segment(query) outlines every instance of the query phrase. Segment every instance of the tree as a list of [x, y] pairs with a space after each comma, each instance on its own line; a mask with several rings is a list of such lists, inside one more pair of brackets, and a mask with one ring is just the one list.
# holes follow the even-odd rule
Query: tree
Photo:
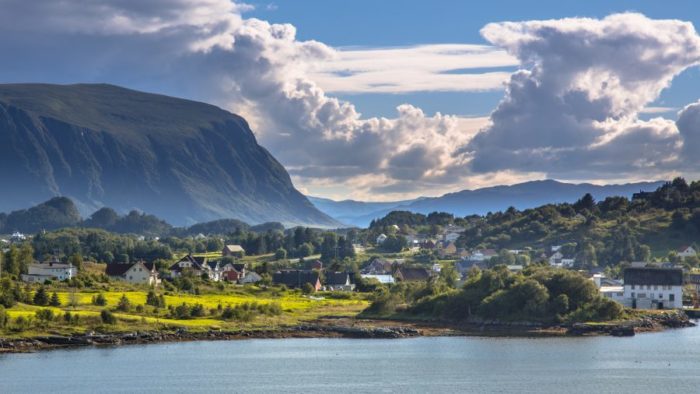
[[100, 314], [101, 319], [104, 324], [115, 324], [117, 320], [113, 313], [107, 309], [103, 309]]
[[307, 282], [302, 286], [302, 290], [303, 294], [310, 294], [314, 292], [315, 290], [313, 286], [309, 283]]
[[278, 248], [275, 253], [275, 260], [285, 260], [287, 257], [287, 252], [286, 250], [282, 248]]
[[49, 303], [50, 306], [57, 307], [61, 305], [60, 299], [59, 298], [56, 292], [53, 292], [50, 300]]
[[49, 298], [44, 287], [42, 285], [35, 293], [33, 298], [33, 302], [35, 305], [44, 306], [48, 304], [49, 302]]
[[83, 260], [82, 256], [78, 253], [74, 253], [70, 258], [69, 261], [73, 266], [77, 268], [78, 271], [81, 271], [83, 268]]
[[578, 212], [580, 212], [584, 210], [592, 211], [594, 209], [595, 205], [595, 201], [593, 197], [590, 193], [586, 193], [583, 197], [573, 204], [574, 209]]
[[105, 306], [107, 303], [106, 299], [102, 293], [100, 293], [95, 296], [92, 297], [92, 304], [99, 306]]
[[131, 303], [124, 293], [117, 304], [117, 310], [124, 312], [128, 312], [131, 308]]
[[323, 240], [321, 246], [321, 260], [325, 263], [329, 262], [333, 259], [338, 258], [338, 252], [337, 248], [338, 244], [337, 234], [330, 232], [328, 232], [323, 235]]

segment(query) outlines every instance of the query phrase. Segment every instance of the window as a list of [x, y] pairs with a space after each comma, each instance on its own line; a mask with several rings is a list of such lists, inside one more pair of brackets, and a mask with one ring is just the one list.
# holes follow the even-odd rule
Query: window
[[635, 294], [633, 291], [631, 294], [632, 299], [633, 298], [635, 298]]
[[647, 297], [646, 293], [639, 293], [637, 298], [645, 298]]
[[663, 299], [663, 294], [661, 294], [663, 293], [659, 294], [659, 299]]
[[654, 290], [658, 290], [658, 286], [656, 285], [653, 286]]
[[673, 302], [674, 300], [675, 302], [675, 294], [669, 294], [669, 301]]
[[632, 291], [633, 290], [635, 289], [635, 285], [633, 283], [631, 286]]

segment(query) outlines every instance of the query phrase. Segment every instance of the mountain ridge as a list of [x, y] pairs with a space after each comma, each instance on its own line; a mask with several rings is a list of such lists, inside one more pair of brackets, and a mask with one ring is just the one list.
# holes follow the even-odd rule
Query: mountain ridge
[[[512, 185], [503, 185], [474, 189], [469, 189], [448, 193], [438, 197], [422, 197], [412, 200], [376, 203], [352, 200], [336, 201], [325, 199], [320, 203], [318, 196], [309, 198], [319, 209], [337, 220], [350, 225], [365, 227], [374, 219], [382, 218], [391, 211], [402, 210], [426, 214], [436, 211], [443, 211], [459, 216], [478, 214], [483, 215], [490, 211], [506, 210], [510, 205], [520, 209], [532, 208], [550, 203], [574, 202], [586, 193], [591, 193], [596, 200], [615, 195], [630, 197], [633, 193], [641, 191], [653, 191], [665, 181], [638, 182], [619, 184], [597, 185], [589, 183], [568, 183], [550, 179], [525, 182]], [[361, 211], [354, 215], [349, 213], [348, 205], [372, 207], [379, 203], [385, 206], [371, 212]]]
[[246, 121], [241, 117], [209, 104], [102, 84], [53, 85], [49, 84], [0, 84], [0, 177], [14, 186], [0, 191], [0, 212], [21, 209], [56, 196], [70, 197], [84, 216], [105, 205], [123, 213], [135, 209], [152, 213], [176, 225], [183, 225], [229, 217], [235, 217], [250, 223], [275, 221], [290, 225], [313, 225], [323, 227], [336, 227], [339, 223], [317, 209], [294, 187], [286, 170], [270, 153], [258, 144]]

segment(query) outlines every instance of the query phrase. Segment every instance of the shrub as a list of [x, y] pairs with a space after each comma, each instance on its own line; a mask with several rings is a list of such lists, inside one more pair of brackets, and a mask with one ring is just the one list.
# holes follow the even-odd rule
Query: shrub
[[117, 320], [113, 313], [107, 309], [103, 309], [100, 314], [101, 319], [104, 324], [115, 324]]
[[117, 304], [117, 310], [124, 312], [128, 312], [131, 308], [131, 303], [124, 293]]
[[24, 331], [29, 328], [32, 324], [32, 322], [31, 318], [22, 316], [18, 316], [20, 317], [17, 317], [14, 324], [11, 328], [12, 331], [19, 332]]
[[106, 299], [102, 293], [100, 293], [97, 295], [92, 297], [92, 304], [99, 306], [105, 306], [107, 303]]
[[33, 299], [33, 303], [36, 305], [43, 306], [48, 305], [49, 301], [49, 298], [44, 287], [42, 285], [35, 293]]
[[36, 310], [35, 315], [37, 319], [43, 322], [49, 322], [54, 320], [55, 316], [53, 310], [49, 309], [41, 309], [37, 311]]
[[205, 310], [202, 304], [196, 304], [191, 308], [190, 312], [190, 316], [193, 317], [201, 317], [205, 315]]
[[61, 304], [60, 300], [56, 292], [53, 292], [51, 298], [49, 302], [49, 305], [56, 307], [60, 306]]

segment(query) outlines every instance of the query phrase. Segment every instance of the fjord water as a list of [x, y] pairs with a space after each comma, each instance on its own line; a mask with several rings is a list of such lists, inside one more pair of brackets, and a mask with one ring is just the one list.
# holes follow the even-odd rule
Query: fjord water
[[110, 392], [245, 392], [277, 393], [286, 392], [378, 392], [571, 393], [636, 393], [699, 392], [700, 381], [700, 328], [690, 328], [623, 338], [601, 337], [577, 338], [505, 338], [443, 337], [388, 340], [328, 339], [283, 339], [198, 342], [66, 350], [0, 356], [0, 391], [5, 393], [26, 392], [83, 392], [87, 393]]

